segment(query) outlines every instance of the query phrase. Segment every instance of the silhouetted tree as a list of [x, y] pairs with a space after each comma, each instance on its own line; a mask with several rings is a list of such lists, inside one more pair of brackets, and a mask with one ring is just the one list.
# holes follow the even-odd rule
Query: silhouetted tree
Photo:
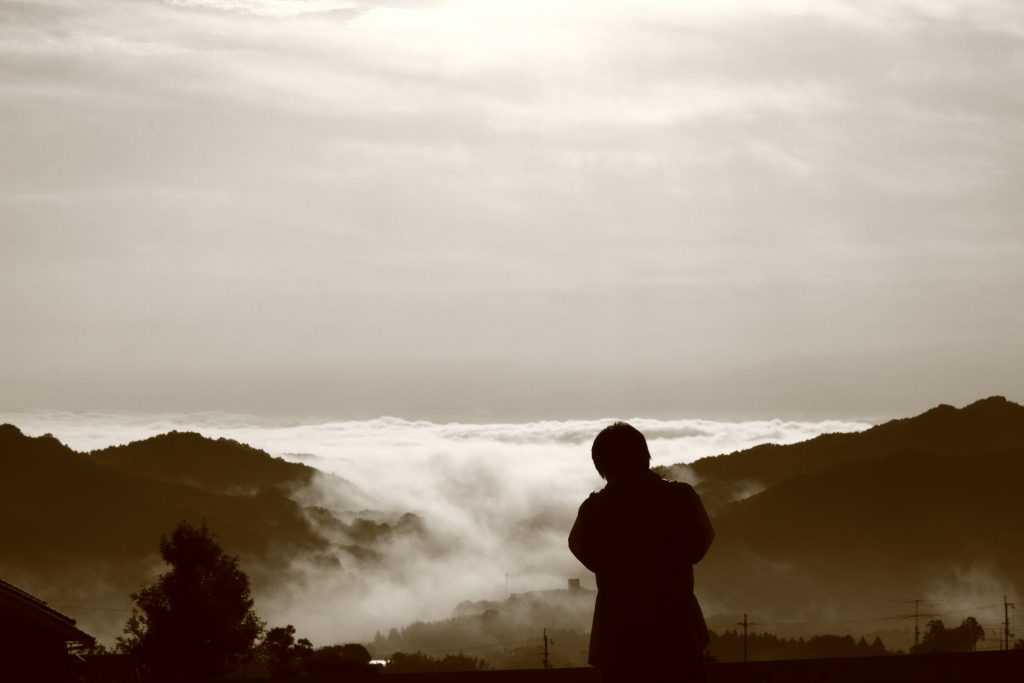
[[[876, 636], [870, 645], [863, 636], [856, 642], [851, 635], [841, 636], [828, 634], [812, 636], [808, 638], [781, 638], [769, 633], [750, 633], [748, 640], [748, 655], [751, 660], [808, 659], [835, 657], [860, 657], [889, 655], [894, 653], [887, 651], [880, 637]], [[742, 634], [736, 630], [728, 630], [720, 635], [711, 631], [711, 644], [708, 651], [722, 661], [741, 661], [743, 656]]]
[[303, 638], [295, 640], [295, 627], [289, 624], [285, 627], [276, 627], [269, 630], [266, 635], [261, 646], [269, 671], [273, 677], [284, 677], [300, 675], [303, 669], [303, 663], [313, 651], [312, 643], [307, 639]]
[[470, 671], [482, 671], [490, 669], [490, 665], [484, 660], [460, 654], [456, 655], [447, 654], [443, 659], [437, 659], [419, 652], [414, 654], [395, 652], [386, 667], [386, 673], [418, 673], [441, 672]]
[[238, 567], [238, 558], [226, 556], [205, 524], [198, 528], [183, 520], [173, 531], [170, 537], [162, 536], [159, 545], [161, 557], [172, 568], [154, 583], [131, 595], [135, 605], [124, 630], [126, 637], [118, 638], [118, 649], [134, 655], [141, 669], [151, 678], [200, 678], [226, 675], [253, 653], [264, 626], [253, 610], [249, 579]]
[[968, 617], [956, 628], [946, 628], [941, 620], [932, 620], [928, 622], [926, 632], [921, 643], [914, 651], [927, 653], [935, 649], [963, 652], [975, 650], [977, 642], [984, 636], [984, 628], [978, 623], [974, 617]]

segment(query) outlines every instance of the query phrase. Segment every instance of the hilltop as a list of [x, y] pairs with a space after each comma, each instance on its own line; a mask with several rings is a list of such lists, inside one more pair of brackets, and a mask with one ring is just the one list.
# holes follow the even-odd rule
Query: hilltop
[[295, 463], [271, 456], [264, 451], [231, 439], [211, 439], [194, 432], [170, 431], [147, 439], [84, 453], [90, 460], [126, 475], [165, 482], [183, 484], [209, 492], [233, 495], [263, 493], [276, 489], [286, 493], [311, 485], [317, 480], [336, 497], [335, 504], [348, 509], [357, 509], [367, 503], [367, 495], [352, 483], [343, 478], [300, 463]]
[[260, 449], [228, 439], [211, 439], [194, 432], [171, 432], [123, 445], [93, 451], [83, 454], [95, 462], [125, 474], [162, 481], [186, 484], [215, 493], [253, 493], [274, 488], [284, 489], [310, 484], [318, 471], [311, 467], [275, 458]]
[[270, 559], [274, 547], [314, 549], [326, 548], [326, 543], [312, 528], [300, 506], [275, 487], [263, 488], [248, 495], [230, 495], [156, 477], [148, 477], [101, 464], [88, 455], [76, 452], [51, 436], [29, 437], [10, 424], [0, 426], [0, 467], [0, 538], [7, 560], [32, 561], [68, 555], [104, 559], [139, 557], [155, 553], [155, 541], [184, 518], [199, 523], [204, 519], [223, 536], [228, 551]]

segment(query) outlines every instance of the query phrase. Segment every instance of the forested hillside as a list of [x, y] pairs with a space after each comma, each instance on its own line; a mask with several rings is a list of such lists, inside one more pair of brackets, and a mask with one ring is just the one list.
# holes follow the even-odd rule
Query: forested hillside
[[950, 593], [978, 588], [956, 583], [983, 582], [1007, 591], [1024, 584], [1024, 472], [1024, 449], [981, 455], [962, 456], [907, 450], [878, 457], [849, 461], [790, 478], [761, 493], [723, 507], [713, 519], [717, 534], [714, 549], [696, 569], [698, 586], [718, 611], [733, 613], [753, 612], [853, 619], [876, 616], [888, 599], [906, 595]]
[[734, 500], [775, 485], [795, 475], [812, 472], [847, 461], [880, 456], [907, 449], [957, 456], [977, 455], [1012, 449], [1024, 449], [1024, 407], [998, 396], [980, 400], [961, 409], [943, 404], [917, 416], [889, 421], [858, 433], [824, 434], [800, 443], [784, 445], [766, 444], [728, 454], [702, 458], [691, 463], [657, 468], [665, 477], [691, 480], [711, 513]]

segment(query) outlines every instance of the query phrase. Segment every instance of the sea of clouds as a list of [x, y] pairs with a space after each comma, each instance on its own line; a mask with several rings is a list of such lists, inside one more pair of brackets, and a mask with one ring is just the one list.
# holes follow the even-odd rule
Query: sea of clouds
[[[446, 618], [461, 600], [503, 599], [507, 593], [565, 587], [566, 578], [577, 577], [593, 588], [593, 578], [568, 551], [565, 540], [581, 501], [604, 484], [590, 463], [589, 448], [594, 436], [613, 419], [483, 424], [441, 424], [388, 417], [364, 421], [289, 420], [220, 413], [170, 414], [32, 412], [0, 415], [0, 422], [10, 422], [32, 437], [50, 433], [77, 451], [87, 451], [142, 439], [173, 430], [198, 432], [210, 438], [226, 437], [339, 476], [358, 486], [362, 496], [330, 496], [328, 477], [296, 495], [302, 503], [347, 500], [348, 511], [331, 504], [335, 514], [355, 513], [390, 521], [409, 511], [424, 519], [425, 536], [396, 538], [383, 548], [385, 560], [373, 566], [342, 556], [342, 571], [298, 558], [289, 577], [256, 595], [259, 613], [273, 625], [290, 623], [317, 645], [372, 638], [375, 631], [423, 620]], [[765, 443], [792, 444], [824, 433], [861, 431], [871, 425], [844, 421], [803, 422], [769, 421], [731, 422], [634, 418], [628, 421], [647, 435], [654, 465], [689, 463], [701, 457], [732, 452]]]

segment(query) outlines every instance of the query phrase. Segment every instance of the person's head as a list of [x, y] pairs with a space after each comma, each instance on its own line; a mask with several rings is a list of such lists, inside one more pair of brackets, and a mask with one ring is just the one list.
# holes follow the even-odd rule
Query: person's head
[[591, 451], [594, 464], [599, 474], [606, 479], [629, 473], [649, 469], [650, 455], [644, 435], [626, 422], [617, 422], [602, 430], [594, 440]]

